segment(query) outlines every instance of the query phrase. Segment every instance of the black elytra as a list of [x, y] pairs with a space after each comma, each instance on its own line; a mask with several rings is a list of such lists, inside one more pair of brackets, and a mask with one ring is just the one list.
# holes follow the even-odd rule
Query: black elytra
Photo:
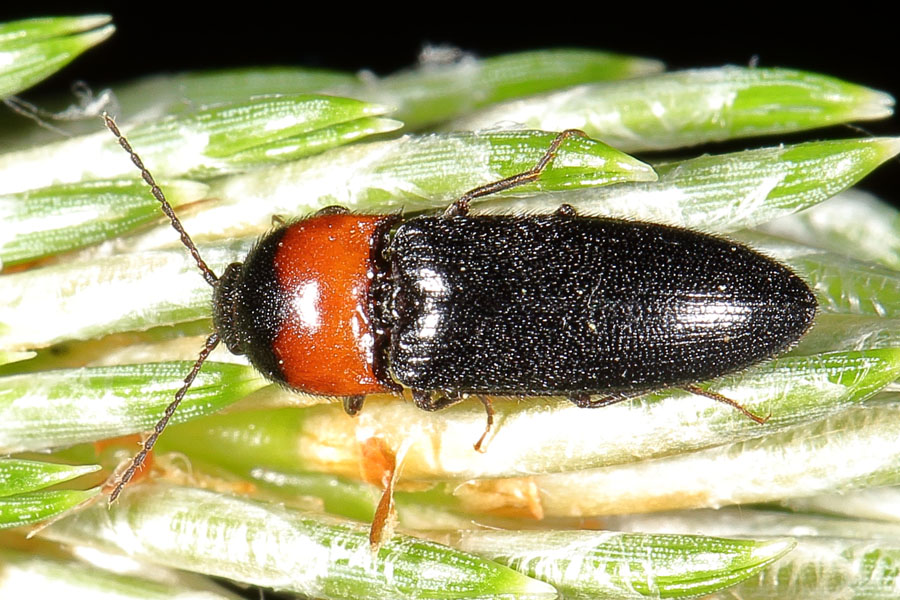
[[738, 243], [684, 229], [640, 222], [560, 215], [522, 217], [476, 216], [417, 218], [399, 226], [389, 246], [393, 283], [390, 370], [396, 380], [412, 389], [492, 394], [534, 395], [639, 392], [692, 383], [735, 372], [788, 349], [808, 330], [818, 305], [808, 286], [784, 266]]

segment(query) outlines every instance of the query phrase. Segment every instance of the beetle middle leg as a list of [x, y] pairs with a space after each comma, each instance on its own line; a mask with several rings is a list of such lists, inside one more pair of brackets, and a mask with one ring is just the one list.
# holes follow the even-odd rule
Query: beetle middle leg
[[[443, 409], [454, 405], [464, 400], [466, 396], [459, 392], [434, 392], [430, 391], [413, 389], [412, 394], [414, 402], [418, 408], [431, 412]], [[474, 394], [482, 403], [485, 408], [487, 416], [485, 430], [474, 445], [475, 450], [479, 452], [483, 452], [483, 444], [486, 438], [493, 426], [495, 412], [491, 400], [487, 397], [480, 394]]]
[[580, 408], [599, 408], [626, 401], [639, 397], [648, 393], [647, 389], [640, 391], [633, 391], [613, 392], [598, 396], [593, 396], [587, 393], [576, 393], [568, 396], [568, 400]]
[[468, 215], [470, 202], [477, 198], [508, 190], [537, 180], [541, 174], [554, 160], [562, 143], [571, 136], [589, 137], [583, 131], [576, 129], [568, 129], [559, 133], [553, 140], [545, 153], [534, 167], [524, 172], [473, 189], [467, 192], [448, 207], [444, 213], [444, 217], [463, 216]]

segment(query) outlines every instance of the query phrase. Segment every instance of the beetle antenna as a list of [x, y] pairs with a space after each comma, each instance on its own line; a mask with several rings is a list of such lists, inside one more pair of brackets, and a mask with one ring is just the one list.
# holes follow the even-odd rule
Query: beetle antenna
[[220, 341], [218, 333], [213, 333], [208, 338], [193, 367], [184, 380], [184, 384], [176, 393], [173, 402], [168, 405], [162, 417], [156, 424], [152, 433], [143, 443], [143, 447], [132, 459], [128, 467], [119, 478], [108, 500], [109, 504], [113, 503], [118, 497], [123, 489], [142, 466], [147, 456], [152, 450], [159, 437], [164, 430], [210, 353], [214, 350]]
[[117, 138], [120, 146], [128, 153], [135, 166], [140, 170], [142, 178], [150, 187], [151, 193], [160, 202], [162, 210], [170, 220], [173, 227], [180, 235], [181, 240], [194, 259], [208, 285], [215, 287], [218, 278], [201, 257], [199, 251], [183, 227], [175, 212], [151, 174], [125, 137], [120, 131], [112, 117], [107, 113], [102, 114], [106, 126]]

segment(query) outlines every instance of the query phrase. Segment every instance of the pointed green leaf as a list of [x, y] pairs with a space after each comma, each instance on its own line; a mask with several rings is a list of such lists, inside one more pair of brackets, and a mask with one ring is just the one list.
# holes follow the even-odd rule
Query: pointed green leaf
[[590, 600], [600, 598], [642, 600], [648, 598], [687, 598], [712, 593], [748, 579], [789, 552], [797, 544], [789, 538], [766, 541], [728, 539], [686, 535], [657, 535], [637, 533], [570, 531], [473, 531], [450, 535], [451, 545], [499, 562], [527, 575], [551, 584], [567, 599]]
[[221, 414], [168, 430], [165, 446], [245, 473], [260, 465], [285, 472], [326, 471], [357, 479], [367, 463], [366, 440], [375, 439], [393, 449], [412, 444], [404, 457], [403, 474], [412, 479], [463, 479], [568, 471], [670, 455], [780, 432], [834, 414], [864, 400], [900, 376], [900, 348], [806, 356], [784, 357], [704, 385], [762, 415], [772, 415], [764, 425], [757, 424], [729, 406], [682, 391], [672, 390], [594, 410], [582, 409], [563, 399], [531, 398], [527, 401], [494, 399], [495, 421], [503, 424], [490, 432], [485, 453], [476, 453], [471, 446], [484, 430], [484, 409], [478, 401], [465, 402], [435, 414], [422, 411], [402, 398], [371, 398], [359, 416], [350, 420], [338, 402], [303, 408]]
[[823, 75], [785, 69], [724, 67], [673, 72], [622, 81], [580, 86], [533, 98], [500, 104], [451, 123], [453, 129], [479, 129], [495, 127], [500, 123], [516, 123], [529, 128], [553, 130], [577, 128], [626, 152], [668, 149], [714, 141], [804, 130], [849, 121], [883, 118], [892, 115], [893, 99], [890, 95]]
[[656, 515], [628, 515], [607, 518], [608, 526], [629, 531], [651, 530], [687, 534], [702, 532], [706, 535], [727, 536], [756, 536], [789, 535], [797, 537], [797, 545], [793, 551], [756, 578], [749, 579], [733, 588], [708, 597], [715, 600], [732, 600], [736, 598], [755, 600], [787, 598], [809, 600], [848, 598], [892, 598], [896, 596], [900, 566], [900, 547], [896, 541], [900, 532], [896, 524], [858, 519], [840, 519], [812, 514], [795, 514], [782, 511], [766, 511], [745, 507], [660, 513]]
[[88, 490], [64, 490], [42, 491], [5, 497], [0, 497], [0, 529], [15, 527], [37, 523], [58, 515], [76, 507], [99, 494], [99, 488]]
[[94, 472], [101, 468], [97, 465], [85, 465], [81, 466], [24, 460], [11, 458], [0, 458], [0, 497], [35, 491], [63, 482], [71, 480], [84, 474]]
[[474, 208], [475, 212], [494, 214], [512, 214], [554, 211], [561, 203], [568, 203], [582, 214], [634, 219], [723, 233], [754, 226], [815, 205], [852, 185], [900, 151], [900, 138], [865, 138], [824, 141], [749, 150], [719, 155], [706, 155], [677, 162], [653, 165], [659, 175], [659, 181], [624, 184], [610, 187], [569, 191], [547, 197], [515, 198], [487, 197]]
[[[159, 205], [144, 182], [139, 180], [111, 180], [58, 185], [0, 197], [0, 265], [11, 265], [34, 260], [93, 244], [129, 232], [142, 225], [160, 220], [162, 215]], [[160, 182], [170, 204], [176, 206], [204, 198], [207, 189], [205, 185], [188, 181]]]
[[128, 490], [113, 507], [94, 506], [47, 528], [43, 534], [60, 541], [74, 542], [123, 551], [137, 559], [325, 599], [379, 598], [396, 599], [408, 598], [433, 599], [502, 597], [512, 599], [555, 599], [556, 591], [550, 586], [492, 562], [435, 543], [395, 534], [374, 553], [369, 545], [369, 527], [364, 524], [294, 511], [278, 505], [262, 503], [201, 490], [157, 485], [141, 485]]
[[[192, 362], [173, 362], [62, 370], [0, 377], [0, 452], [8, 453], [57, 447], [147, 431], [155, 425], [192, 367]], [[181, 422], [215, 412], [267, 384], [250, 366], [211, 362], [205, 364], [173, 418], [173, 422]]]
[[[342, 135], [329, 137], [333, 145], [359, 137], [372, 128], [366, 117], [381, 115], [390, 109], [347, 98], [298, 94], [300, 95], [259, 97], [226, 105], [215, 106], [130, 127], [123, 122], [121, 128], [148, 167], [160, 178], [188, 177], [201, 178], [247, 169], [247, 162], [231, 157], [248, 149], [344, 123]], [[17, 192], [46, 185], [46, 174], [51, 171], [57, 183], [125, 177], [138, 177], [139, 173], [111, 134], [103, 128], [98, 119], [95, 133], [0, 155], [0, 193]], [[311, 140], [321, 151], [324, 141], [313, 136]], [[350, 135], [351, 122], [357, 122], [358, 135]], [[262, 155], [263, 162], [275, 162]]]
[[24, 20], [0, 24], [0, 99], [6, 98], [28, 88], [58, 71], [86, 50], [104, 41], [114, 32], [115, 28], [110, 23], [110, 17], [102, 15], [79, 17], [59, 17]]

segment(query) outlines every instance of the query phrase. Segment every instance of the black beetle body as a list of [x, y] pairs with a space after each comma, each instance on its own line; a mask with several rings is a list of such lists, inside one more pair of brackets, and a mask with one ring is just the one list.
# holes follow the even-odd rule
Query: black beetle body
[[415, 390], [525, 395], [636, 393], [697, 382], [736, 371], [786, 350], [804, 334], [816, 313], [817, 301], [805, 283], [784, 266], [740, 244], [685, 229], [612, 219], [550, 215], [523, 217], [482, 216], [417, 218], [402, 224], [391, 239], [388, 255], [392, 268], [392, 318], [388, 362], [395, 380]]

